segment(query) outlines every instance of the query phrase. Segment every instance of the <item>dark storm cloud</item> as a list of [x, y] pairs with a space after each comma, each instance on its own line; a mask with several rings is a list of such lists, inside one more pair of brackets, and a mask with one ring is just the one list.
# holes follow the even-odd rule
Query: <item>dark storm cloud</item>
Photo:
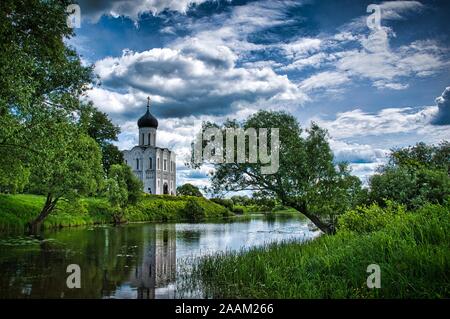
[[104, 15], [124, 16], [136, 21], [138, 21], [141, 14], [146, 13], [156, 14], [166, 10], [184, 13], [193, 5], [204, 3], [209, 0], [78, 0], [81, 10], [83, 16], [92, 22], [96, 22]]

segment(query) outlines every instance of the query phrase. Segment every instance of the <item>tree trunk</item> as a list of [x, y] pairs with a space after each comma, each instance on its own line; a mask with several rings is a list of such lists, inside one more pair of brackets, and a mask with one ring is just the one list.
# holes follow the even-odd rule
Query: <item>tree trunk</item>
[[335, 229], [334, 225], [327, 223], [323, 222], [320, 218], [312, 214], [301, 212], [303, 214], [313, 223], [322, 231], [326, 234], [335, 234]]
[[287, 202], [286, 204], [291, 207], [295, 209], [304, 215], [316, 226], [323, 232], [326, 234], [335, 234], [335, 228], [333, 224], [328, 223], [324, 222], [317, 216], [308, 212], [306, 208], [306, 204], [304, 203], [300, 203]]
[[53, 210], [54, 209], [59, 198], [58, 197], [54, 198], [53, 199], [53, 195], [49, 193], [47, 196], [45, 204], [40, 213], [28, 226], [28, 233], [31, 234], [36, 235], [39, 231], [42, 224], [42, 223], [45, 219]]

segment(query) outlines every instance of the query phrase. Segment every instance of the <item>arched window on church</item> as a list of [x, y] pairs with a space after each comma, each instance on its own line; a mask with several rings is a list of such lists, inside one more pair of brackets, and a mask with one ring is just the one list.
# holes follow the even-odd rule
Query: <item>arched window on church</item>
[[142, 132], [142, 141], [141, 145], [144, 145], [145, 143], [144, 139], [144, 135]]
[[149, 169], [152, 169], [153, 165], [152, 163], [152, 159], [150, 156], [149, 161]]
[[148, 133], [148, 145], [151, 145], [151, 133]]
[[136, 170], [139, 170], [139, 159], [136, 159]]

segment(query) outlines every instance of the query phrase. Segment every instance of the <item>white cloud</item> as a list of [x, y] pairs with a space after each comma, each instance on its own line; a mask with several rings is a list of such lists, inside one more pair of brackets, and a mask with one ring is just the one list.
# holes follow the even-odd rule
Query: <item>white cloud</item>
[[320, 49], [323, 40], [316, 38], [301, 38], [291, 42], [281, 45], [281, 47], [285, 52], [286, 56], [290, 58], [303, 57], [308, 54], [308, 55]]
[[300, 83], [300, 88], [304, 89], [305, 91], [309, 91], [322, 88], [328, 89], [340, 86], [341, 85], [350, 81], [350, 80], [345, 74], [337, 72], [324, 71], [313, 75], [310, 77], [304, 80]]
[[378, 88], [400, 89], [404, 89], [408, 87], [407, 83], [402, 83], [406, 77], [422, 77], [431, 75], [443, 69], [449, 65], [442, 56], [442, 50], [438, 48], [436, 43], [431, 47], [426, 42], [414, 42], [409, 45], [405, 45], [395, 50], [390, 48], [389, 41], [390, 33], [384, 28], [373, 32], [367, 37], [362, 38], [360, 42], [363, 48], [344, 52], [343, 56], [336, 63], [336, 69], [353, 77], [364, 78], [373, 81], [374, 86]]
[[331, 148], [335, 156], [335, 160], [348, 162], [353, 175], [357, 176], [365, 183], [367, 183], [367, 178], [375, 173], [375, 170], [381, 165], [385, 164], [387, 157], [390, 152], [389, 149], [383, 149], [374, 147], [368, 144], [352, 143], [332, 138], [329, 141]]
[[438, 110], [438, 111], [435, 117], [433, 118], [432, 123], [436, 125], [450, 125], [450, 87], [447, 87], [444, 91], [440, 97], [436, 98], [436, 102]]
[[317, 120], [319, 123], [330, 131], [331, 136], [341, 138], [345, 138], [359, 136], [377, 136], [385, 134], [403, 133], [425, 129], [436, 112], [436, 107], [426, 107], [418, 111], [408, 107], [402, 108], [385, 108], [376, 113], [369, 113], [365, 112], [360, 109], [339, 113], [336, 115], [336, 119], [332, 121]]

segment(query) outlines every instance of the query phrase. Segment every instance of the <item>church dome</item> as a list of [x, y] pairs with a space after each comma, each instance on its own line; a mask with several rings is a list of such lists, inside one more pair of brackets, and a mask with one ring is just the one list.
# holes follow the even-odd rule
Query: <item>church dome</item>
[[150, 113], [149, 109], [149, 105], [148, 103], [146, 113], [139, 119], [137, 123], [139, 128], [148, 127], [157, 129], [158, 125], [158, 122], [156, 118]]

